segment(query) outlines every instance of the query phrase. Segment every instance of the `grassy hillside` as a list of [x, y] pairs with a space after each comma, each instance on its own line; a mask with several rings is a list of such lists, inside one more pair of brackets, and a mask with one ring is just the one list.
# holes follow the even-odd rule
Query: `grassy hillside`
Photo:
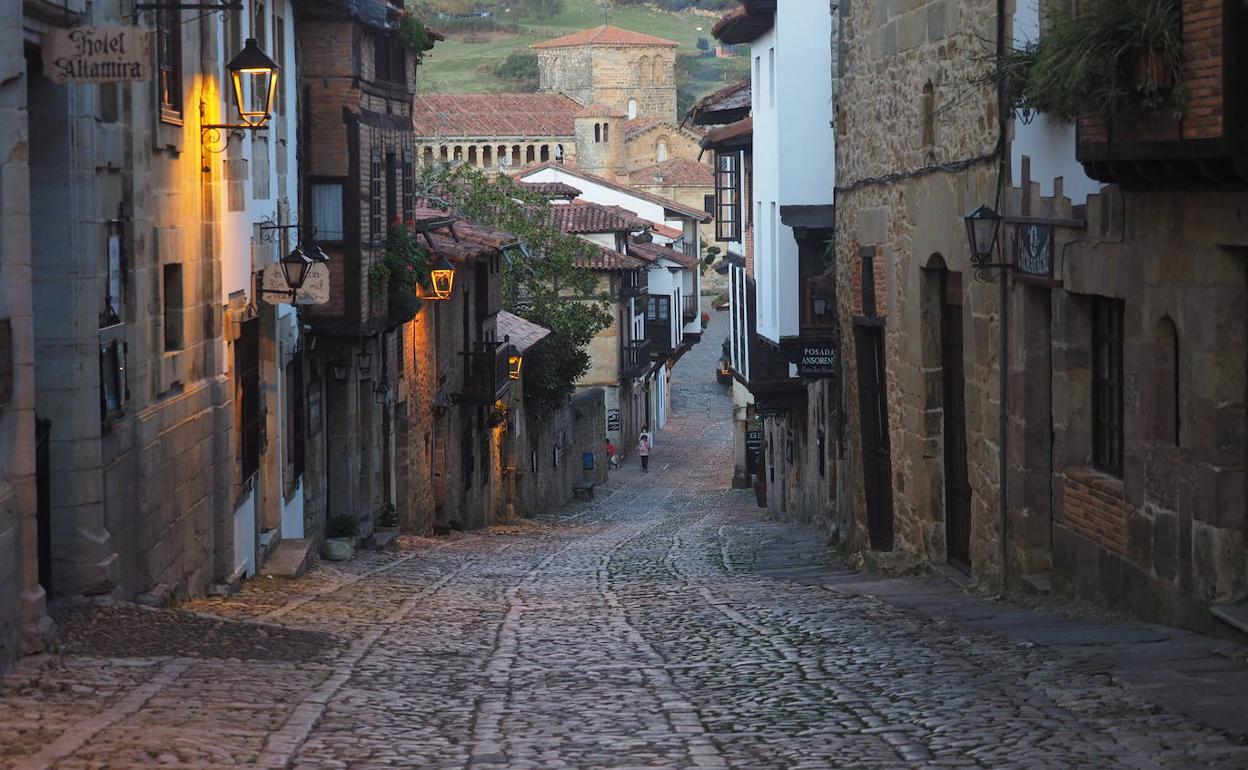
[[[514, 90], [514, 86], [494, 76], [493, 71], [512, 51], [526, 51], [531, 44], [604, 23], [601, 0], [565, 0], [564, 10], [554, 17], [545, 19], [529, 18], [506, 11], [507, 2], [494, 2], [495, 16], [503, 28], [477, 32], [447, 31], [447, 40], [438, 43], [426, 58], [418, 76], [420, 90], [443, 92], [481, 92]], [[611, 25], [673, 40], [680, 44], [679, 53], [697, 54], [696, 42], [700, 36], [711, 40], [710, 29], [719, 14], [691, 12], [671, 13], [651, 7], [622, 6], [610, 8], [609, 21]], [[700, 58], [688, 68], [688, 89], [695, 98], [748, 75], [748, 60], [744, 57], [728, 59]], [[438, 28], [438, 18], [428, 18], [427, 23]]]

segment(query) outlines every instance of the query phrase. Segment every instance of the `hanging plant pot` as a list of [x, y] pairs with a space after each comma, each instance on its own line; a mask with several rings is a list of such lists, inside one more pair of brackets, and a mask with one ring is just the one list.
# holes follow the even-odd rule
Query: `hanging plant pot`
[[1133, 80], [1136, 89], [1141, 92], [1150, 93], [1165, 89], [1172, 88], [1175, 84], [1174, 72], [1166, 58], [1165, 52], [1161, 48], [1149, 47], [1137, 50], [1134, 57]]
[[406, 290], [390, 290], [388, 294], [387, 320], [391, 324], [398, 325], [409, 321], [416, 316], [421, 306], [421, 300], [416, 296], [414, 291]]

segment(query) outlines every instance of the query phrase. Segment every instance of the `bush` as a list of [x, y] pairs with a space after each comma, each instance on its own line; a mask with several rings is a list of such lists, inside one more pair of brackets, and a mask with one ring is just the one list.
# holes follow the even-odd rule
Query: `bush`
[[539, 85], [539, 67], [538, 56], [534, 53], [526, 51], [512, 51], [505, 60], [494, 68], [493, 73], [498, 78], [507, 81], [510, 85], [518, 90], [526, 92], [535, 92]]
[[384, 528], [397, 528], [399, 525], [398, 511], [395, 505], [391, 503], [384, 503], [378, 511], [377, 526]]
[[353, 517], [345, 514], [341, 514], [328, 518], [326, 528], [326, 535], [328, 539], [349, 538], [357, 537], [360, 531], [358, 521]]

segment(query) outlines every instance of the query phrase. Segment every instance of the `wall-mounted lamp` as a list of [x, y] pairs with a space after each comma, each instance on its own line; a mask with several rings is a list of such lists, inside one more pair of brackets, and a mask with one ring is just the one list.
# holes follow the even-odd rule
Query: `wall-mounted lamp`
[[281, 269], [286, 282], [292, 291], [297, 291], [304, 285], [310, 269], [314, 262], [300, 247], [296, 246], [292, 251], [280, 260]]
[[452, 295], [455, 273], [454, 266], [443, 255], [430, 271], [433, 298], [439, 300], [447, 300]]
[[265, 129], [271, 117], [279, 74], [279, 66], [261, 50], [256, 39], [248, 38], [244, 47], [225, 67], [232, 78], [235, 107], [243, 122], [234, 124], [201, 124], [201, 133], [213, 132], [215, 138], [223, 130], [245, 130], [256, 131]]
[[361, 380], [369, 379], [371, 372], [371, 363], [372, 353], [366, 350], [362, 350], [356, 353], [357, 366], [359, 371], [359, 376]]
[[336, 382], [340, 384], [345, 384], [349, 378], [350, 372], [350, 364], [346, 358], [338, 358], [331, 362], [331, 367], [333, 376]]

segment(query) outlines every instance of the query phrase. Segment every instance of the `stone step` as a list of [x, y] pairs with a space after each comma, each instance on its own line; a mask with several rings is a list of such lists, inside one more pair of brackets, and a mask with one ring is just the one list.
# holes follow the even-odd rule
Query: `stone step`
[[269, 576], [280, 577], [297, 577], [303, 574], [309, 567], [314, 545], [314, 541], [310, 539], [288, 539], [279, 542], [264, 563], [258, 574]]
[[1033, 590], [1042, 595], [1048, 595], [1052, 593], [1052, 575], [1049, 571], [1042, 573], [1035, 573], [1022, 575], [1021, 578], [1024, 584], [1031, 587]]

